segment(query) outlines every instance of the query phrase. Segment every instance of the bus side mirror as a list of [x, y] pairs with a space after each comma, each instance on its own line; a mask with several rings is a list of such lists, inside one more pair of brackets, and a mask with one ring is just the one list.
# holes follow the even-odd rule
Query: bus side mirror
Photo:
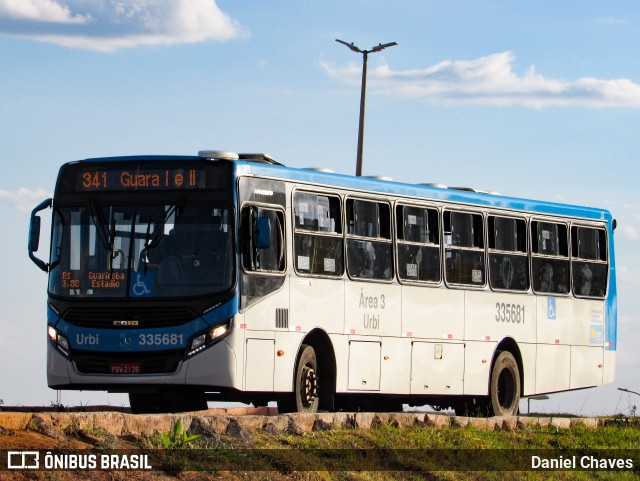
[[31, 219], [29, 235], [29, 252], [37, 252], [39, 247], [39, 243], [41, 224], [41, 218], [38, 216], [33, 216]]
[[254, 235], [255, 243], [255, 247], [259, 249], [268, 249], [271, 245], [270, 241], [271, 239], [271, 223], [269, 217], [258, 217], [256, 220]]
[[50, 198], [44, 201], [35, 208], [33, 210], [31, 214], [29, 235], [28, 244], [28, 251], [30, 259], [43, 271], [47, 272], [49, 265], [34, 255], [37, 251], [39, 247], [39, 243], [41, 227], [41, 218], [36, 214], [45, 209], [51, 207], [52, 203], [52, 199]]

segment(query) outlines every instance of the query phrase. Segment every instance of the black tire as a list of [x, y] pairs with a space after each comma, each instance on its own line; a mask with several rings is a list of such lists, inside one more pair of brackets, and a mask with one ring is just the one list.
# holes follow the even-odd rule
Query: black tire
[[296, 364], [294, 382], [294, 392], [278, 400], [278, 412], [283, 413], [290, 412], [315, 413], [318, 411], [319, 401], [319, 389], [320, 385], [318, 371], [318, 364], [315, 351], [312, 346], [303, 344]]
[[490, 405], [493, 416], [510, 416], [517, 415], [519, 407], [521, 385], [519, 369], [516, 360], [510, 352], [506, 351], [499, 351], [492, 369], [490, 387]]

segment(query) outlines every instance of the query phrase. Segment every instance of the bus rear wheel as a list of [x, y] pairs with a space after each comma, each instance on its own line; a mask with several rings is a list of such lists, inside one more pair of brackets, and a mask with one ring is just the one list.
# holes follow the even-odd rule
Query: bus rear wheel
[[294, 381], [294, 389], [293, 393], [286, 396], [278, 401], [278, 411], [281, 413], [291, 412], [314, 413], [318, 412], [320, 380], [318, 373], [318, 363], [315, 351], [312, 346], [303, 344], [296, 365]]
[[499, 351], [493, 366], [492, 371], [490, 385], [490, 404], [492, 412], [496, 416], [512, 416], [518, 413], [521, 389], [519, 368], [513, 355], [507, 351]]

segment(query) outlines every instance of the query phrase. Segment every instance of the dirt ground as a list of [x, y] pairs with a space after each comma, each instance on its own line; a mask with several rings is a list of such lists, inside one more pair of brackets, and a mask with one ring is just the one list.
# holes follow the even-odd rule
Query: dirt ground
[[[0, 469], [0, 481], [28, 480], [41, 481], [78, 481], [82, 480], [99, 481], [165, 481], [226, 480], [239, 481], [254, 480], [258, 481], [267, 480], [281, 481], [286, 480], [309, 479], [308, 473], [284, 475], [277, 472], [235, 472], [225, 471], [215, 472], [213, 466], [211, 472], [179, 472], [120, 470], [50, 470], [6, 470], [8, 460], [0, 460], [0, 466], [4, 466], [5, 470]], [[8, 451], [61, 450], [85, 450], [89, 453], [96, 449], [125, 450], [129, 453], [141, 452], [142, 447], [150, 447], [148, 438], [131, 435], [116, 437], [99, 433], [90, 433], [82, 430], [61, 436], [60, 432], [51, 427], [41, 425], [36, 427], [31, 426], [26, 429], [8, 429], [0, 427], [0, 455], [8, 457]]]

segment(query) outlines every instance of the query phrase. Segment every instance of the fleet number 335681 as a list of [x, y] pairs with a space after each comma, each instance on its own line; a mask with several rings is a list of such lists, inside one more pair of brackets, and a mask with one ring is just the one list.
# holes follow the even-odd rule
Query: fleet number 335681
[[525, 320], [525, 305], [505, 303], [496, 302], [496, 313], [495, 318], [497, 322], [509, 322], [519, 324], [524, 324]]

